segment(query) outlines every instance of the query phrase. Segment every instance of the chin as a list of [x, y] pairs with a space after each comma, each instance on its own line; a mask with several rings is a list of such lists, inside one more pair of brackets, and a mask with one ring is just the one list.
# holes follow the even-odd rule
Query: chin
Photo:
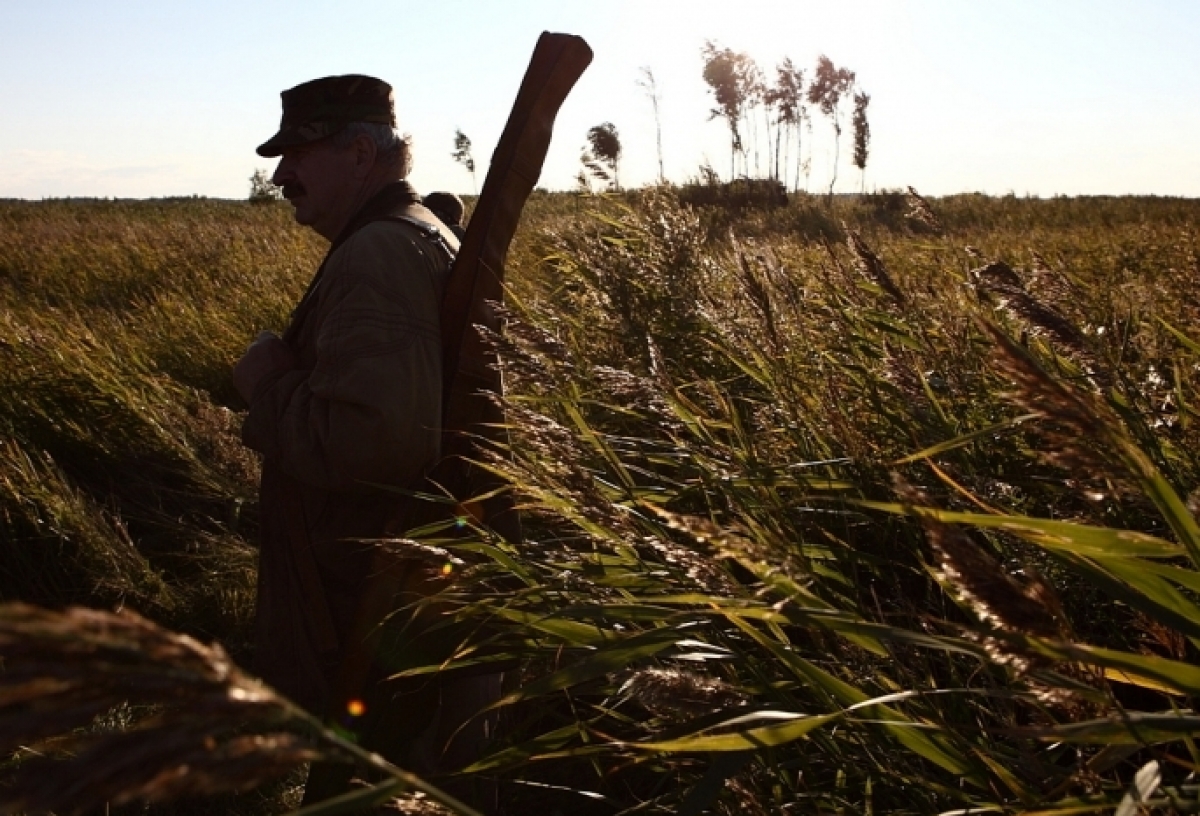
[[293, 207], [293, 216], [295, 221], [299, 224], [309, 226], [312, 224], [314, 219], [312, 213], [307, 210], [303, 204], [291, 199], [289, 202]]

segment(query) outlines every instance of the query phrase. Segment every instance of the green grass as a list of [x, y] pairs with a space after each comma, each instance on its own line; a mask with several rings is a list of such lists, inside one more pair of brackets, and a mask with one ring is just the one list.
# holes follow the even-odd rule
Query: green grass
[[[1193, 808], [1195, 659], [1200, 638], [1200, 535], [1187, 498], [1200, 484], [1198, 432], [1200, 201], [1149, 198], [1029, 199], [961, 196], [929, 202], [940, 228], [909, 218], [906, 197], [890, 193], [824, 202], [802, 196], [772, 210], [688, 209], [669, 191], [640, 191], [622, 198], [534, 195], [509, 258], [512, 316], [503, 346], [513, 449], [495, 462], [524, 506], [528, 539], [520, 548], [480, 535], [452, 544], [477, 564], [446, 600], [456, 619], [486, 632], [457, 659], [519, 661], [506, 708], [507, 738], [475, 771], [497, 775], [516, 813], [564, 803], [580, 812], [769, 813], [1103, 812], [1118, 807], [1137, 771], [1155, 760], [1163, 777], [1155, 807]], [[225, 642], [244, 661], [253, 591], [256, 463], [240, 449], [228, 368], [258, 328], [280, 328], [323, 251], [280, 207], [194, 202], [2, 204], [0, 222], [0, 599], [133, 607], [166, 624]], [[592, 791], [602, 799], [557, 791], [547, 785]]]

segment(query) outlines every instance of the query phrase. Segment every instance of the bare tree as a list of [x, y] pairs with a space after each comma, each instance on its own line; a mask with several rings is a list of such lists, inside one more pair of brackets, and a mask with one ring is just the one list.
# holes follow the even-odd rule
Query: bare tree
[[664, 165], [662, 142], [662, 132], [660, 114], [661, 93], [658, 88], [655, 77], [649, 66], [643, 66], [639, 69], [640, 77], [637, 81], [638, 87], [642, 88], [652, 104], [656, 129], [656, 140], [659, 171], [658, 181], [661, 185], [666, 181]]
[[701, 53], [705, 61], [703, 77], [714, 96], [717, 106], [710, 111], [710, 118], [724, 118], [730, 131], [731, 145], [731, 179], [737, 176], [736, 165], [737, 154], [745, 152], [742, 130], [742, 123], [752, 83], [750, 70], [753, 63], [745, 54], [736, 53], [728, 48], [720, 48], [711, 40], [705, 43]]
[[854, 106], [852, 117], [852, 127], [854, 146], [853, 164], [861, 171], [861, 191], [865, 192], [865, 169], [868, 157], [870, 136], [870, 128], [867, 116], [867, 109], [871, 96], [860, 90], [853, 95]]
[[452, 158], [457, 162], [464, 165], [472, 177], [474, 192], [478, 193], [475, 162], [472, 153], [472, 142], [460, 129], [456, 129]]
[[619, 164], [622, 153], [622, 147], [616, 126], [609, 121], [588, 129], [587, 138], [590, 148], [583, 151], [581, 161], [585, 167], [597, 180], [610, 182], [612, 189], [619, 190]]
[[837, 68], [827, 56], [821, 55], [818, 59], [813, 79], [808, 88], [807, 97], [809, 102], [818, 106], [822, 114], [829, 119], [834, 129], [835, 149], [831, 179], [828, 194], [831, 200], [836, 182], [840, 155], [840, 139], [842, 132], [840, 103], [845, 96], [852, 88], [855, 81], [855, 73], [845, 68]]

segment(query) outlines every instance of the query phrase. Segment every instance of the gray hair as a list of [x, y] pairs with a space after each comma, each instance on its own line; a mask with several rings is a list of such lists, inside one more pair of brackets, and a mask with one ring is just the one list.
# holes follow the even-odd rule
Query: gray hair
[[371, 138], [377, 149], [376, 163], [397, 169], [399, 178], [406, 178], [411, 171], [412, 164], [411, 147], [411, 137], [407, 134], [402, 134], [387, 124], [359, 122], [352, 122], [332, 137], [334, 146], [340, 149], [348, 148], [359, 135], [365, 135]]

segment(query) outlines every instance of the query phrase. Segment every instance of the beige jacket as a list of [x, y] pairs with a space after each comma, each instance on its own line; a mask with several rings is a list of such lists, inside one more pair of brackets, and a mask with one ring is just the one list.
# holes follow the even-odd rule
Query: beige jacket
[[[299, 368], [269, 377], [257, 387], [243, 431], [243, 442], [264, 455], [261, 495], [261, 548], [256, 633], [256, 669], [264, 679], [315, 713], [323, 713], [352, 625], [371, 557], [370, 541], [401, 530], [412, 501], [382, 487], [414, 488], [439, 456], [442, 377], [438, 311], [449, 260], [447, 252], [408, 223], [377, 220], [359, 229], [332, 251], [296, 312], [285, 336], [299, 360]], [[404, 208], [404, 213], [434, 225], [437, 219], [417, 204]], [[443, 231], [448, 244], [456, 251], [457, 239]]]

